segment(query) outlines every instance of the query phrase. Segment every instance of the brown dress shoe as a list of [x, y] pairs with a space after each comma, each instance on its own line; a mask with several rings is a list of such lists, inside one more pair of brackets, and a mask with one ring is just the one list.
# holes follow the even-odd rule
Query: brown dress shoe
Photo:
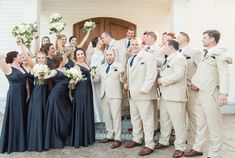
[[174, 158], [179, 158], [183, 156], [184, 156], [184, 152], [179, 150], [175, 150], [174, 154], [171, 156]]
[[120, 147], [122, 143], [120, 142], [122, 141], [115, 140], [114, 141], [111, 146], [112, 149]]
[[99, 143], [104, 143], [113, 142], [113, 139], [110, 139], [106, 138], [101, 140], [100, 139]]
[[132, 148], [138, 146], [139, 146], [143, 145], [134, 141], [130, 141], [130, 142], [123, 146], [126, 148]]
[[157, 143], [154, 148], [156, 149], [160, 149], [169, 147], [169, 145], [165, 145], [158, 143]]
[[185, 157], [189, 157], [200, 156], [204, 154], [201, 152], [196, 151], [192, 149], [190, 151], [185, 153], [184, 156]]
[[154, 150], [147, 147], [144, 147], [138, 154], [139, 156], [143, 156], [151, 154], [153, 151], [154, 153]]

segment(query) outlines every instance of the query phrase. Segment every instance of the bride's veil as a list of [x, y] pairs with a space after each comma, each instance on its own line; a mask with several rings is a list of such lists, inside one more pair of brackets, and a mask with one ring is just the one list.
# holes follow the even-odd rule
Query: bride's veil
[[90, 42], [87, 48], [85, 54], [86, 52], [86, 61], [90, 66], [90, 61], [91, 57], [94, 52], [94, 49], [92, 45], [92, 42]]

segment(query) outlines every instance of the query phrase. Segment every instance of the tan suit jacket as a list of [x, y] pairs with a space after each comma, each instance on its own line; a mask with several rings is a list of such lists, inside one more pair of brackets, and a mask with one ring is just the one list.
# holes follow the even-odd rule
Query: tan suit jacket
[[227, 55], [226, 50], [218, 48], [216, 48], [213, 52], [204, 57], [198, 67], [197, 70], [192, 79], [192, 84], [193, 84], [201, 90], [211, 95], [213, 94], [217, 86], [219, 87], [219, 93], [228, 94], [229, 86], [229, 80], [228, 75], [229, 77], [228, 68], [228, 64], [232, 64], [232, 58], [228, 53]]
[[177, 52], [173, 53], [175, 54], [171, 54], [171, 56], [168, 56], [167, 60], [168, 60], [166, 64], [162, 66], [162, 68], [160, 72], [160, 80], [161, 86], [160, 86], [162, 97], [163, 99], [171, 101], [186, 101], [188, 100], [187, 83], [187, 64], [186, 60], [182, 55]]
[[100, 96], [102, 99], [105, 95], [108, 99], [112, 98], [116, 98], [117, 99], [122, 98], [122, 85], [123, 79], [120, 77], [119, 70], [124, 68], [123, 67], [122, 64], [117, 62], [114, 62], [111, 66], [108, 74], [106, 74], [106, 72], [107, 64], [103, 64], [100, 66], [97, 74], [93, 80], [96, 82], [101, 82]]
[[120, 62], [124, 67], [126, 64], [126, 48], [122, 46], [120, 42], [114, 39], [113, 39], [109, 45], [108, 49], [107, 46], [104, 51], [104, 54], [106, 54], [106, 53], [109, 49], [113, 49], [114, 50], [116, 55], [115, 58], [115, 62]]
[[165, 58], [165, 55], [159, 46], [154, 45], [150, 46], [150, 49], [149, 46], [145, 45], [147, 46], [143, 47], [143, 49], [153, 55], [156, 60], [157, 60], [157, 64], [159, 64], [156, 66], [161, 67], [164, 62]]
[[182, 48], [182, 52], [179, 53], [182, 54], [185, 58], [187, 62], [187, 85], [189, 86], [191, 85], [191, 81], [192, 77], [196, 71], [197, 67], [202, 60], [203, 56], [203, 54], [199, 51], [193, 49], [188, 46], [184, 46], [186, 47]]
[[[131, 99], [138, 100], [153, 100], [157, 99], [157, 93], [155, 84], [156, 84], [157, 71], [156, 70], [157, 63], [154, 59], [152, 55], [144, 51], [140, 51], [137, 55], [132, 66], [129, 65], [131, 61], [134, 56], [130, 57], [127, 63], [127, 77], [129, 89], [129, 94]], [[146, 93], [148, 94], [142, 94], [140, 93], [141, 91]]]

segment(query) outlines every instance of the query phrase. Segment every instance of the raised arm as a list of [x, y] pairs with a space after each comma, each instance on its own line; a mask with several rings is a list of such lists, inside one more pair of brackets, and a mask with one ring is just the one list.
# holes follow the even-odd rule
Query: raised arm
[[90, 34], [91, 30], [89, 30], [86, 34], [84, 38], [83, 39], [80, 44], [79, 43], [77, 47], [80, 48], [82, 48], [86, 42]]
[[37, 32], [34, 32], [34, 51], [35, 57], [39, 51], [40, 47], [39, 49], [39, 37]]
[[35, 65], [34, 64], [31, 57], [28, 55], [28, 50], [26, 46], [22, 44], [20, 44], [20, 49], [21, 47], [22, 52], [26, 59], [28, 64], [31, 68]]
[[7, 75], [11, 74], [12, 70], [10, 65], [7, 64], [5, 60], [5, 56], [1, 54], [0, 55], [0, 67], [3, 72]]
[[56, 76], [57, 72], [56, 70], [51, 70], [50, 74], [43, 77], [45, 78], [42, 79], [47, 79], [52, 78]]
[[56, 41], [56, 45], [57, 49], [60, 53], [60, 54], [64, 54], [65, 53], [62, 45], [62, 37], [60, 33], [57, 33], [56, 36], [57, 37]]

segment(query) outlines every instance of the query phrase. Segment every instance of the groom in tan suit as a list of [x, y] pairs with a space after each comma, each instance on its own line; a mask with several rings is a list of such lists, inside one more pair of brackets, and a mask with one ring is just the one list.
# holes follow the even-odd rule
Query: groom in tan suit
[[[121, 144], [121, 112], [122, 90], [122, 86], [121, 82], [123, 81], [122, 78], [124, 75], [124, 68], [121, 63], [115, 62], [114, 63], [115, 58], [115, 54], [114, 50], [111, 49], [106, 52], [106, 59], [107, 63], [100, 66], [100, 67], [97, 74], [92, 74], [94, 82], [101, 82], [101, 88], [100, 90], [102, 106], [104, 117], [106, 128], [108, 133], [107, 134], [106, 138], [102, 140], [100, 140], [100, 143], [104, 143], [111, 142], [113, 141], [111, 148], [116, 148], [120, 146]], [[114, 141], [113, 140], [114, 137]]]
[[208, 154], [208, 158], [215, 158], [219, 157], [219, 152], [221, 148], [222, 142], [222, 131], [223, 127], [222, 120], [222, 115], [219, 107], [227, 103], [228, 91], [229, 87], [229, 83], [228, 64], [232, 64], [232, 59], [228, 53], [223, 49], [218, 48], [217, 45], [220, 39], [220, 33], [216, 30], [208, 30], [203, 33], [203, 46], [207, 48], [207, 50], [205, 50], [204, 57], [198, 67], [197, 70], [192, 79], [192, 89], [198, 91], [197, 104], [196, 106], [197, 124], [195, 143], [192, 149], [187, 153], [185, 153], [185, 157], [191, 157], [195, 156], [202, 155], [203, 145], [208, 135], [207, 131], [209, 132], [209, 136], [211, 141]]
[[197, 92], [192, 90], [191, 89], [191, 81], [192, 77], [196, 71], [197, 67], [201, 61], [203, 56], [202, 57], [202, 53], [193, 49], [189, 46], [190, 38], [188, 34], [184, 32], [180, 32], [177, 38], [177, 40], [179, 43], [180, 48], [179, 51], [185, 58], [187, 62], [187, 84], [189, 95], [189, 99], [186, 104], [186, 109], [188, 117], [188, 126], [190, 130], [190, 134], [189, 132], [188, 137], [189, 139], [187, 140], [188, 144], [193, 145], [194, 143], [196, 132], [196, 102]]
[[120, 47], [120, 42], [114, 39], [111, 34], [110, 32], [103, 32], [101, 36], [102, 41], [103, 41], [106, 46], [104, 52], [105, 55], [107, 51], [112, 49], [113, 50], [115, 51], [115, 57], [116, 55], [115, 60], [116, 62], [120, 62], [124, 67], [126, 64], [127, 59], [126, 54], [126, 48], [121, 46]]
[[174, 40], [169, 40], [164, 48], [164, 53], [168, 56], [163, 64], [163, 66], [160, 72], [160, 78], [158, 78], [157, 82], [160, 86], [161, 91], [160, 110], [160, 116], [161, 134], [160, 138], [159, 143], [155, 145], [155, 149], [159, 149], [164, 148], [169, 146], [169, 139], [170, 135], [169, 134], [172, 128], [172, 124], [175, 131], [176, 139], [174, 143], [175, 145], [175, 151], [172, 157], [177, 158], [182, 157], [186, 148], [186, 131], [185, 116], [187, 96], [187, 77], [186, 79], [187, 71], [187, 64], [186, 60], [178, 51], [179, 47], [179, 43]]
[[134, 53], [129, 59], [127, 63], [127, 82], [129, 90], [129, 99], [130, 107], [131, 121], [133, 129], [133, 139], [129, 143], [124, 146], [127, 148], [132, 148], [136, 146], [141, 146], [144, 137], [145, 142], [145, 146], [138, 154], [141, 156], [151, 154], [154, 150], [153, 133], [154, 135], [154, 106], [153, 102], [156, 98], [156, 94], [155, 83], [157, 75], [156, 69], [157, 65], [156, 61], [151, 54], [144, 51], [140, 51], [140, 46], [137, 40], [135, 38], [131, 43], [131, 48]]

